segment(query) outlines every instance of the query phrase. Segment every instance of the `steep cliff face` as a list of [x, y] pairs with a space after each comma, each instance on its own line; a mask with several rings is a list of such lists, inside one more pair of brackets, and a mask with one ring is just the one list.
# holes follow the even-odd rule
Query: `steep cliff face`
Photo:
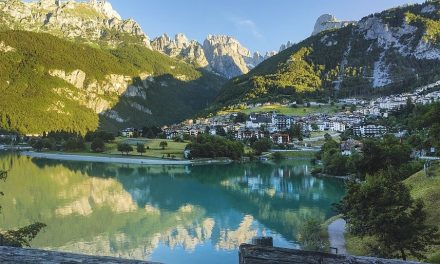
[[152, 48], [170, 56], [180, 58], [186, 61], [207, 69], [227, 78], [232, 78], [244, 74], [248, 72], [269, 57], [274, 55], [274, 53], [267, 53], [263, 56], [256, 52], [253, 54], [247, 49], [242, 46], [237, 40], [229, 36], [217, 36], [209, 35], [202, 44], [193, 40], [189, 41], [185, 35], [181, 34], [177, 34], [173, 40], [165, 34], [151, 41]]
[[202, 46], [196, 41], [189, 41], [187, 37], [183, 34], [177, 34], [173, 40], [167, 35], [165, 34], [151, 41], [151, 45], [153, 49], [159, 51], [172, 57], [177, 57], [182, 58], [187, 61], [201, 67], [210, 67], [206, 57]]
[[263, 102], [277, 100], [294, 100], [305, 97], [324, 100], [330, 97], [361, 96], [381, 95], [385, 93], [402, 92], [424, 84], [440, 80], [440, 1], [427, 1], [426, 3], [395, 8], [363, 18], [358, 22], [347, 25], [339, 24], [332, 24], [335, 19], [331, 18], [332, 23], [318, 29], [323, 31], [299, 43], [287, 48], [290, 44], [283, 46], [280, 53], [263, 62], [248, 74], [234, 79], [228, 83], [216, 102], [220, 105], [230, 105], [246, 102]]
[[0, 2], [0, 23], [9, 29], [24, 30], [50, 33], [57, 36], [72, 39], [81, 39], [86, 42], [95, 41], [99, 41], [114, 46], [128, 39], [133, 42], [140, 43], [148, 47], [150, 46], [149, 38], [144, 33], [141, 28], [135, 21], [130, 19], [126, 20], [121, 19], [120, 15], [113, 9], [110, 3], [104, 0], [90, 0], [87, 2], [63, 1], [55, 0], [41, 0], [33, 2], [23, 2], [19, 0], [5, 0]]
[[328, 14], [324, 14], [318, 18], [315, 24], [313, 32], [312, 31], [312, 36], [321, 33], [321, 32], [333, 29], [339, 29], [347, 26], [356, 24], [356, 22], [352, 21], [339, 21], [335, 16]]

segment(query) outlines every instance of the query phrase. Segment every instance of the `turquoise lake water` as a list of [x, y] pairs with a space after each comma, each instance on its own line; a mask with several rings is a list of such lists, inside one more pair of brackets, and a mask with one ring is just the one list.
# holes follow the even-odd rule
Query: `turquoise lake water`
[[192, 166], [155, 166], [145, 167], [134, 165], [55, 161], [28, 158], [14, 154], [0, 154], [0, 170], [8, 170], [8, 180], [0, 183], [0, 188], [6, 195], [0, 199], [3, 208], [0, 217], [0, 228], [12, 228], [26, 225], [36, 221], [44, 222], [48, 227], [33, 241], [32, 246], [38, 248], [88, 254], [111, 256], [156, 261], [166, 263], [238, 263], [238, 245], [249, 242], [255, 235], [273, 236], [275, 246], [297, 248], [298, 229], [307, 217], [327, 218], [333, 216], [332, 204], [339, 201], [344, 194], [344, 185], [340, 180], [314, 177], [309, 174], [310, 163], [306, 161], [283, 161], [279, 163], [258, 163]]

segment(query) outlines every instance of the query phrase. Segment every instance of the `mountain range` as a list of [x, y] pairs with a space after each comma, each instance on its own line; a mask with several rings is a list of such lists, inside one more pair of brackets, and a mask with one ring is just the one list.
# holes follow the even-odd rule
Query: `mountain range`
[[263, 55], [252, 53], [231, 36], [209, 36], [201, 43], [187, 38], [183, 33], [171, 38], [165, 34], [152, 40], [145, 34], [137, 22], [131, 19], [124, 20], [106, 0], [75, 1], [43, 0], [28, 2], [17, 0], [0, 0], [0, 112], [0, 125], [4, 128], [30, 134], [54, 130], [65, 130], [83, 133], [100, 128], [114, 131], [127, 126], [160, 125], [182, 121], [206, 108], [213, 110], [245, 103], [309, 99], [326, 100], [330, 97], [353, 96], [367, 96], [411, 89], [417, 85], [440, 77], [440, 48], [439, 44], [440, 20], [439, 1], [429, 1], [423, 4], [396, 8], [366, 17], [359, 21], [340, 21], [330, 15], [322, 15], [317, 21], [311, 37], [297, 44], [289, 42], [281, 46], [279, 52], [270, 52]]
[[328, 15], [321, 17], [318, 21], [312, 36], [297, 44], [294, 44], [268, 59], [246, 74], [235, 78], [228, 82], [217, 99], [214, 107], [232, 107], [246, 103], [281, 101], [293, 101], [301, 99], [328, 101], [329, 98], [355, 96], [371, 96], [410, 90], [416, 86], [440, 79], [440, 1], [436, 0], [414, 5], [408, 5], [388, 10], [368, 16], [357, 22], [341, 22]]

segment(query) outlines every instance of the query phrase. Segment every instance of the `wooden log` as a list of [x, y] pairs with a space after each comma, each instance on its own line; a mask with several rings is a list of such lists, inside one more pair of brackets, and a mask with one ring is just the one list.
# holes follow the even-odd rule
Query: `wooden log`
[[328, 253], [307, 251], [288, 249], [273, 247], [265, 247], [246, 244], [240, 245], [239, 256], [239, 263], [242, 264], [325, 264], [400, 264], [415, 264], [420, 262], [411, 262], [407, 261], [383, 259], [368, 257], [359, 257], [344, 255], [337, 255]]
[[62, 264], [60, 263], [67, 264], [65, 263], [72, 264], [82, 263], [95, 264], [101, 263], [118, 264], [153, 264], [153, 262], [142, 261], [138, 260], [129, 260], [110, 257], [104, 257], [75, 254], [51, 251], [47, 251], [35, 249], [28, 249], [5, 247], [0, 247], [0, 263], [5, 264], [14, 264], [18, 263], [27, 264]]
[[273, 238], [271, 237], [254, 237], [252, 240], [252, 244], [254, 245], [266, 247], [273, 247]]

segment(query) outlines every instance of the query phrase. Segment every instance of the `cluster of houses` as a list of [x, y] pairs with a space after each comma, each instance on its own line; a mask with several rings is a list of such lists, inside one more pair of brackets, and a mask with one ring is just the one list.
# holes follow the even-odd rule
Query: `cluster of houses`
[[278, 114], [274, 112], [258, 113], [250, 114], [245, 122], [234, 123], [236, 114], [223, 115], [205, 119], [189, 120], [181, 124], [168, 127], [164, 127], [164, 132], [167, 138], [171, 139], [185, 135], [196, 136], [200, 134], [221, 135], [228, 135], [236, 140], [241, 141], [252, 139], [270, 138], [274, 144], [285, 145], [291, 143], [292, 139], [289, 130], [293, 126], [298, 124], [300, 128], [303, 137], [308, 137], [312, 131], [344, 132], [348, 129], [353, 129], [358, 136], [364, 137], [375, 137], [380, 136], [386, 133], [386, 128], [380, 126], [370, 125], [363, 125], [364, 118], [362, 114], [358, 113], [336, 113], [332, 115], [319, 113], [307, 115], [303, 117]]
[[341, 102], [361, 106], [360, 110], [364, 115], [368, 115], [380, 117], [387, 117], [389, 112], [396, 109], [406, 105], [409, 100], [413, 103], [418, 104], [424, 105], [436, 102], [440, 102], [440, 91], [434, 89], [440, 87], [440, 81], [417, 89], [414, 92], [408, 93], [397, 94], [389, 96], [380, 97], [376, 99], [372, 100], [368, 102], [363, 100], [347, 99], [341, 100]]
[[[435, 91], [440, 84], [440, 80], [439, 82], [422, 87], [411, 93], [406, 93], [377, 98], [370, 101], [361, 99], [351, 98], [342, 99], [339, 101], [340, 105], [355, 105], [354, 110], [330, 114], [318, 113], [310, 114], [304, 117], [284, 115], [273, 112], [250, 114], [245, 122], [235, 122], [236, 113], [221, 115], [208, 118], [201, 118], [194, 120], [188, 120], [177, 125], [162, 127], [163, 131], [167, 139], [172, 139], [186, 136], [196, 136], [200, 134], [220, 135], [227, 136], [236, 140], [243, 141], [251, 139], [270, 138], [274, 144], [289, 144], [294, 140], [290, 137], [289, 130], [293, 125], [299, 124], [304, 137], [309, 136], [311, 131], [327, 131], [343, 133], [348, 129], [352, 130], [354, 135], [360, 137], [378, 137], [382, 136], [388, 132], [387, 128], [383, 126], [365, 123], [366, 118], [376, 118], [387, 117], [389, 112], [407, 104], [408, 99], [417, 104], [425, 104], [440, 101], [440, 91]], [[123, 136], [130, 137], [135, 133], [135, 129], [127, 129], [120, 132]], [[307, 103], [313, 105], [316, 103]]]

